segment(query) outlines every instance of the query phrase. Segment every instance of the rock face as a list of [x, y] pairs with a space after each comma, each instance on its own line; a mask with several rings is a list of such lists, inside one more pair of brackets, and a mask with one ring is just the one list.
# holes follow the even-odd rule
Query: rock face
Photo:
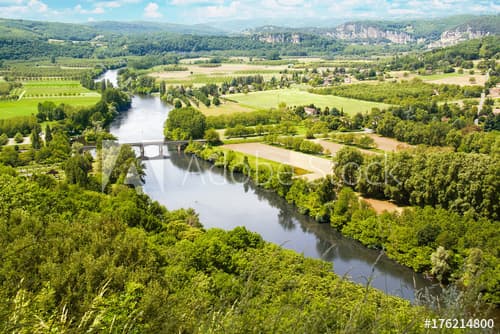
[[386, 40], [398, 44], [405, 44], [414, 41], [414, 38], [408, 33], [400, 31], [388, 30], [384, 30], [374, 26], [369, 26], [353, 23], [348, 23], [336, 27], [335, 30], [326, 33], [326, 35], [335, 38], [345, 40], [370, 40], [381, 41]]
[[296, 28], [289, 28], [274, 26], [265, 26], [245, 31], [244, 34], [262, 42], [277, 44], [301, 44], [318, 37], [328, 39], [341, 40], [349, 43], [398, 44], [416, 44], [425, 45], [429, 48], [444, 47], [452, 45], [471, 39], [481, 38], [485, 36], [500, 34], [500, 15], [496, 16], [471, 17], [457, 25], [457, 19], [448, 22], [418, 21], [403, 21], [399, 22], [379, 21], [370, 21], [348, 22], [335, 27], [325, 28], [312, 27]]
[[457, 44], [457, 43], [471, 39], [479, 38], [490, 35], [490, 32], [480, 31], [482, 30], [474, 30], [469, 25], [464, 28], [457, 28], [453, 30], [444, 31], [441, 35], [439, 40], [433, 42], [428, 45], [428, 48], [433, 48], [449, 46]]
[[300, 44], [301, 40], [301, 36], [297, 33], [289, 34], [291, 33], [265, 33], [257, 37], [259, 41], [273, 44], [282, 43]]

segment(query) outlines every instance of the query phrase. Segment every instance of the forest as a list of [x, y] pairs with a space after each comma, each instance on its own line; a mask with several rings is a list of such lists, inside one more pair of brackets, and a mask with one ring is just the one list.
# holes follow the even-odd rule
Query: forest
[[116, 184], [108, 194], [102, 194], [65, 183], [52, 184], [44, 176], [34, 176], [30, 179], [15, 177], [2, 167], [0, 189], [2, 199], [0, 206], [0, 244], [3, 248], [0, 275], [1, 283], [0, 332], [20, 331], [37, 332], [107, 331], [111, 328], [124, 329], [131, 333], [183, 332], [302, 332], [383, 331], [396, 332], [403, 327], [414, 333], [424, 333], [419, 319], [430, 313], [421, 307], [411, 307], [408, 302], [353, 284], [334, 275], [326, 263], [310, 259], [262, 241], [261, 237], [242, 228], [229, 231], [214, 229], [204, 232], [193, 210], [168, 211], [145, 196]]
[[[309, 215], [321, 223], [328, 223], [337, 230], [369, 247], [384, 250], [389, 257], [420, 272], [429, 272], [444, 283], [453, 282], [484, 302], [499, 303], [498, 244], [497, 221], [500, 210], [497, 202], [499, 185], [497, 176], [499, 172], [498, 157], [482, 157], [479, 161], [477, 156], [457, 156], [443, 167], [439, 164], [454, 154], [433, 153], [433, 158], [427, 163], [428, 152], [416, 152], [414, 156], [407, 154], [394, 154], [386, 164], [383, 156], [365, 156], [355, 149], [347, 146], [335, 155], [336, 164], [333, 176], [311, 182], [298, 178], [292, 178], [294, 172], [285, 170], [254, 169], [246, 157], [238, 158], [230, 151], [214, 148], [203, 148], [194, 142], [185, 150], [212, 162], [217, 166], [249, 175], [258, 185], [274, 191], [296, 206], [301, 213]], [[401, 213], [386, 213], [379, 215], [357, 196], [353, 189], [365, 194], [379, 196], [384, 193], [399, 202], [413, 204]], [[442, 184], [450, 184], [448, 188], [443, 188]], [[432, 261], [432, 257], [443, 261]], [[384, 179], [389, 174], [390, 180]]]

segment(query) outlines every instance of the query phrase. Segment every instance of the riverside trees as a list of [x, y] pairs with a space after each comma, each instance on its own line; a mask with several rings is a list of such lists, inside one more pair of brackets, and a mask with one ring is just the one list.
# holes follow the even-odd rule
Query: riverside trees
[[164, 133], [166, 138], [174, 140], [199, 139], [203, 138], [206, 128], [206, 117], [199, 111], [191, 107], [185, 107], [183, 108], [176, 108], [170, 112], [165, 125]]

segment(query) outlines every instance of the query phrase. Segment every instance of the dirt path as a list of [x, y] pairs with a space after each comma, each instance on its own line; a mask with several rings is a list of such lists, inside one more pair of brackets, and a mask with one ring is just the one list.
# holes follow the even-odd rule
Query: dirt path
[[398, 206], [395, 204], [391, 202], [387, 201], [368, 198], [364, 198], [360, 196], [360, 198], [370, 204], [377, 213], [380, 214], [386, 211], [391, 212], [397, 212], [401, 213], [403, 211], [403, 207]]
[[[325, 176], [332, 173], [332, 163], [327, 159], [317, 157], [272, 146], [259, 143], [245, 143], [241, 144], [234, 144], [224, 145], [224, 147], [235, 151], [278, 162], [308, 170], [314, 173], [303, 175], [309, 180], [314, 180]], [[394, 212], [402, 212], [403, 208], [396, 205], [391, 202], [373, 199], [368, 199], [359, 197], [369, 203], [374, 209], [379, 214], [385, 211]], [[341, 147], [344, 145], [332, 143]]]
[[245, 143], [241, 144], [234, 144], [224, 145], [224, 147], [235, 151], [278, 162], [311, 171], [313, 173], [304, 175], [309, 180], [313, 180], [321, 178], [332, 173], [332, 162], [328, 159], [313, 156], [298, 152], [259, 143]]
[[371, 133], [373, 134], [365, 134], [373, 139], [378, 149], [385, 151], [391, 152], [398, 151], [410, 148], [413, 146], [403, 142], [401, 142], [395, 139], [386, 137], [383, 137], [377, 134]]

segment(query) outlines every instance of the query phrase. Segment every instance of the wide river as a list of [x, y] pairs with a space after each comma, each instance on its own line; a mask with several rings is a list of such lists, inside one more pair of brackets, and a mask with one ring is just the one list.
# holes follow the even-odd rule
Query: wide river
[[[164, 205], [169, 209], [192, 208], [196, 210], [205, 228], [220, 228], [228, 230], [243, 225], [249, 230], [258, 233], [266, 240], [303, 254], [308, 257], [319, 258], [333, 263], [333, 272], [365, 285], [369, 279], [371, 285], [387, 293], [399, 296], [409, 300], [414, 300], [415, 291], [427, 287], [431, 287], [431, 283], [409, 269], [383, 256], [377, 261], [378, 251], [368, 249], [357, 242], [343, 237], [327, 224], [319, 224], [310, 218], [300, 214], [284, 200], [275, 194], [255, 186], [252, 182], [245, 181], [242, 175], [226, 175], [223, 170], [214, 167], [210, 164], [174, 150], [170, 151], [164, 150], [168, 158], [161, 160], [144, 160], [147, 175], [144, 190], [150, 197]], [[112, 124], [110, 130], [122, 143], [143, 141], [162, 140], [163, 124], [171, 107], [162, 103], [158, 97], [144, 97], [134, 96], [130, 110], [120, 115]], [[158, 146], [146, 146], [146, 156], [158, 156]]]

